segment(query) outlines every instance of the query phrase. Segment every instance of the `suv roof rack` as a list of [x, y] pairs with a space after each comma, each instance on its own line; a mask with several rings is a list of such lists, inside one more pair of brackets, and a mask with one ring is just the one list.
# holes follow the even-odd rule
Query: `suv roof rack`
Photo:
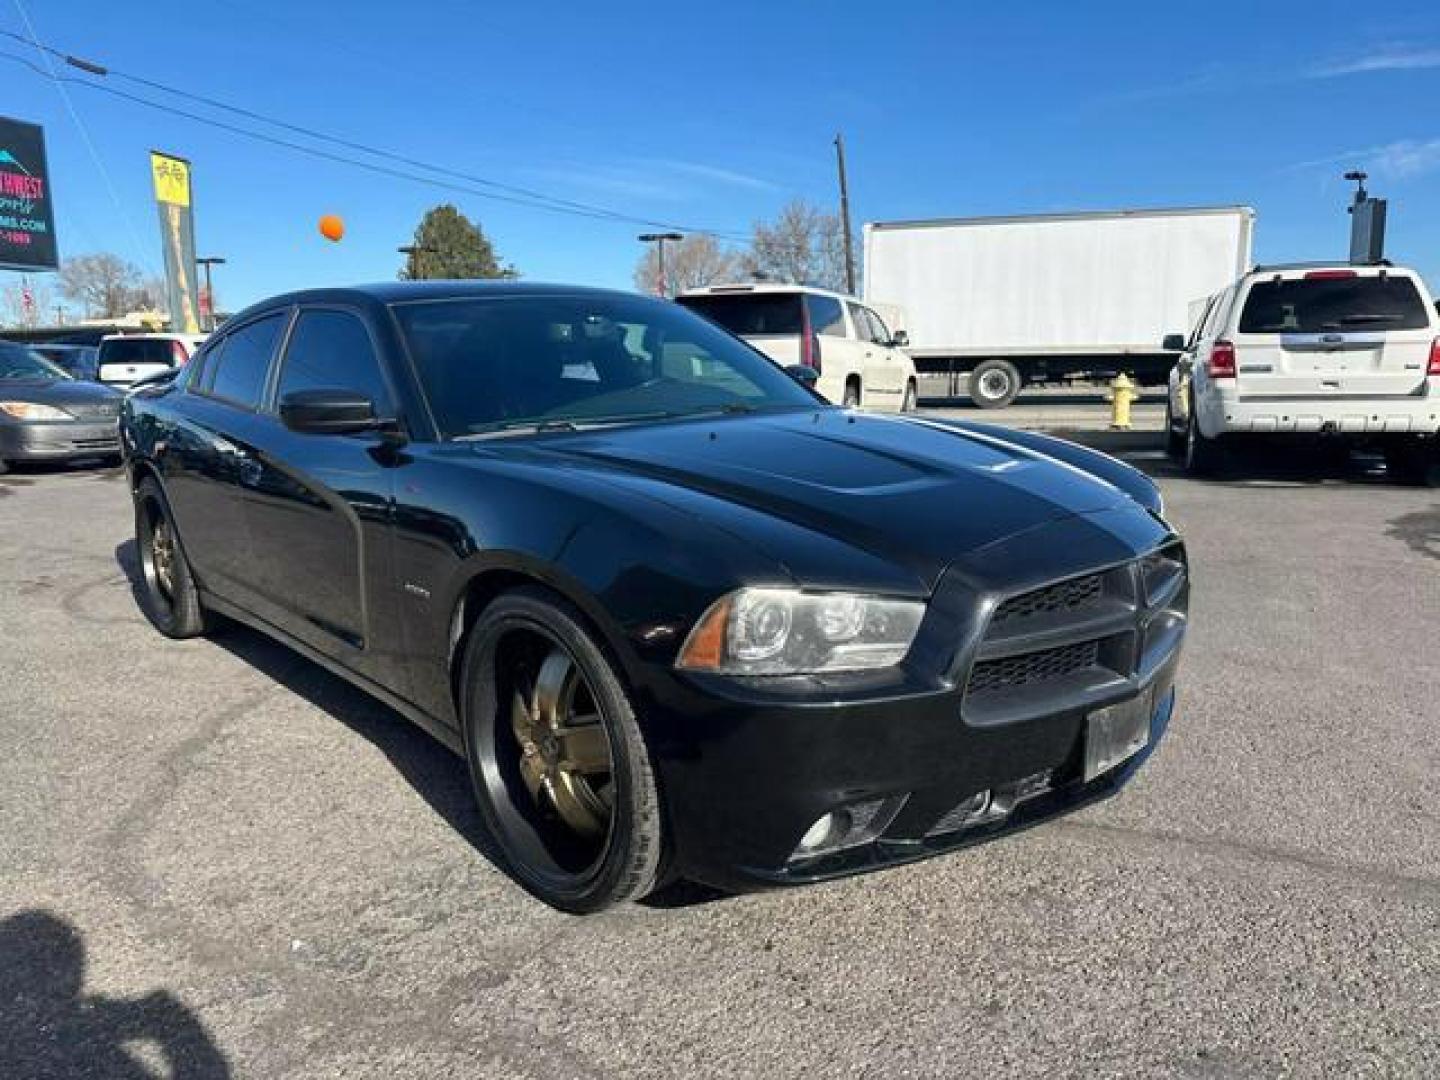
[[1344, 268], [1353, 267], [1357, 268], [1374, 267], [1393, 267], [1393, 263], [1387, 259], [1382, 259], [1377, 262], [1369, 263], [1357, 263], [1346, 260], [1318, 260], [1272, 264], [1255, 264], [1249, 272], [1256, 273], [1287, 271], [1314, 268], [1340, 267]]

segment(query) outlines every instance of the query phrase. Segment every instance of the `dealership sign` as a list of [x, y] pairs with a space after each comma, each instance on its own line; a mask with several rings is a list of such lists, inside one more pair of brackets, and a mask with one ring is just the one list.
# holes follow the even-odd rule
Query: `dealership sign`
[[0, 117], [0, 268], [24, 270], [53, 270], [57, 268], [58, 256], [43, 129], [36, 125]]

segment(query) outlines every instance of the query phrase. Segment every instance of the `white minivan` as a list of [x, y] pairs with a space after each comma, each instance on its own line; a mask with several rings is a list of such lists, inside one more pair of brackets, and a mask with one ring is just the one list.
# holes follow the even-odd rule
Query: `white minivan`
[[902, 347], [907, 343], [904, 331], [891, 331], [873, 309], [853, 297], [809, 287], [764, 283], [719, 285], [687, 291], [676, 298], [676, 302], [704, 316], [744, 340], [782, 366], [802, 365], [817, 372], [815, 389], [831, 402], [850, 407], [907, 412], [916, 407], [917, 383], [913, 362]]
[[1420, 480], [1433, 476], [1440, 419], [1440, 318], [1422, 279], [1413, 271], [1392, 265], [1311, 264], [1258, 267], [1206, 300], [1187, 340], [1170, 334], [1164, 344], [1182, 354], [1168, 381], [1167, 424], [1169, 449], [1192, 471], [1209, 472], [1221, 463], [1229, 442], [1241, 437], [1322, 436], [1381, 448], [1391, 472], [1401, 479]]

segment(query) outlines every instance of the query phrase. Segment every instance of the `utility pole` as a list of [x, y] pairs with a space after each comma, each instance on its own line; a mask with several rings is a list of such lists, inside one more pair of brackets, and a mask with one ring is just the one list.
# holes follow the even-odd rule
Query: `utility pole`
[[843, 139], [841, 134], [837, 133], [834, 142], [837, 158], [840, 200], [840, 213], [843, 235], [845, 266], [845, 276], [847, 292], [853, 296], [856, 292], [855, 269], [848, 195], [848, 188]]
[[636, 238], [643, 243], [655, 243], [657, 247], [657, 282], [656, 295], [665, 298], [668, 294], [668, 289], [665, 271], [665, 245], [667, 241], [680, 242], [685, 238], [681, 233], [675, 232], [641, 234]]
[[222, 265], [226, 263], [226, 259], [222, 257], [199, 257], [194, 261], [204, 269], [205, 289], [205, 294], [206, 331], [213, 331], [216, 324], [215, 320], [214, 299], [212, 280], [212, 265]]

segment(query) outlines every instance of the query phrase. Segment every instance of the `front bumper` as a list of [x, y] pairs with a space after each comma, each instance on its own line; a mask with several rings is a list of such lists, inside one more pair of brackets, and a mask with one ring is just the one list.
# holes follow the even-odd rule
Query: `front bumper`
[[97, 422], [75, 421], [26, 422], [0, 422], [0, 461], [60, 461], [117, 455], [121, 452], [117, 422], [112, 420]]
[[[675, 875], [734, 891], [812, 882], [916, 860], [1018, 831], [1116, 793], [1152, 753], [1171, 723], [1188, 596], [1188, 572], [1180, 577], [1159, 608], [1140, 603], [1128, 612], [1086, 616], [1105, 642], [1105, 678], [1076, 672], [1038, 689], [1002, 693], [981, 709], [966, 694], [986, 649], [993, 648], [991, 620], [1003, 597], [1025, 593], [1037, 584], [1064, 582], [1088, 566], [1123, 580], [1147, 553], [1161, 548], [1184, 555], [1174, 537], [1157, 524], [1148, 542], [1106, 562], [1088, 561], [1097, 529], [1068, 524], [988, 550], [978, 563], [1016, 584], [995, 591], [967, 568], [947, 573], [911, 654], [913, 664], [897, 684], [824, 689], [796, 702], [762, 688], [741, 689], [693, 679], [674, 702], [654, 701], [644, 708], [672, 838]], [[1139, 752], [1086, 780], [1087, 719], [1100, 709], [1139, 698], [1150, 703], [1146, 745]], [[823, 815], [844, 810], [859, 818], [879, 803], [874, 833], [839, 850], [797, 855], [799, 841]], [[991, 793], [1002, 812], [968, 818], [956, 813], [982, 793]], [[1015, 577], [1017, 560], [1037, 566], [1029, 583]], [[1041, 635], [1049, 642], [1063, 639], [1066, 629], [1048, 624]], [[1127, 547], [1145, 528], [1129, 517]], [[932, 671], [923, 670], [926, 655], [936, 658]]]

